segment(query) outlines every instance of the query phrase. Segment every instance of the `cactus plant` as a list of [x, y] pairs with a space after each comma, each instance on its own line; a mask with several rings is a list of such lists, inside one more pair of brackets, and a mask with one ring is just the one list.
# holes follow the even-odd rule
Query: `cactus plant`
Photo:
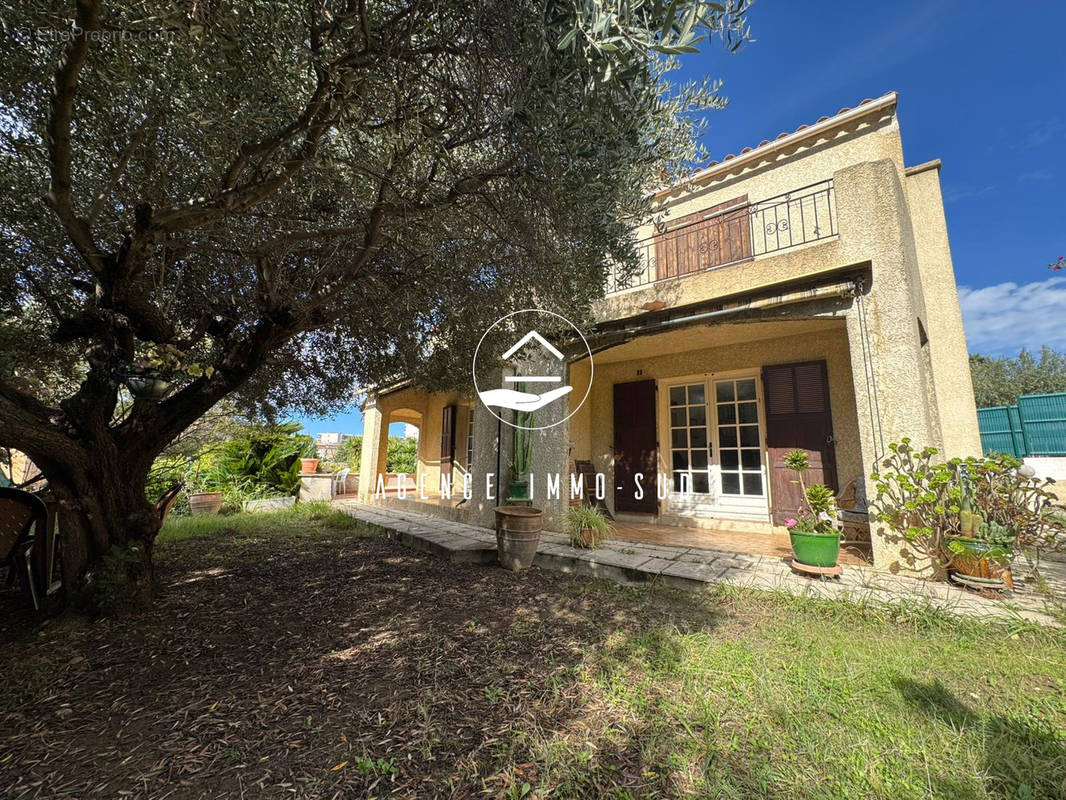
[[[515, 430], [513, 442], [513, 452], [511, 465], [512, 473], [512, 479], [508, 487], [507, 495], [509, 501], [519, 501], [524, 502], [529, 500], [529, 477], [532, 467], [533, 429], [535, 425], [535, 412], [518, 410], [515, 417]], [[525, 383], [518, 383], [518, 391], [525, 391]]]

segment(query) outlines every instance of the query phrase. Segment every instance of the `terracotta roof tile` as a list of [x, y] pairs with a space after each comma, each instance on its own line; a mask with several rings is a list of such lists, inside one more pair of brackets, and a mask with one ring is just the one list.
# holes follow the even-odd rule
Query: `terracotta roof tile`
[[[795, 130], [790, 132], [786, 131], [779, 134], [775, 139], [775, 141], [785, 138], [795, 133], [798, 133], [810, 127], [810, 124], [801, 124]], [[735, 154], [729, 154], [719, 161], [712, 161], [705, 165], [704, 169], [712, 167], [735, 158]], [[770, 140], [764, 140], [756, 147], [746, 147], [740, 152], [740, 156], [746, 154], [754, 150], [770, 144]], [[881, 99], [891, 93], [890, 92], [880, 98], [865, 98], [854, 107], [857, 108], [869, 104]], [[850, 107], [843, 107], [834, 116], [838, 116], [847, 113], [853, 109]], [[814, 124], [818, 124], [833, 118], [829, 116], [821, 116]]]

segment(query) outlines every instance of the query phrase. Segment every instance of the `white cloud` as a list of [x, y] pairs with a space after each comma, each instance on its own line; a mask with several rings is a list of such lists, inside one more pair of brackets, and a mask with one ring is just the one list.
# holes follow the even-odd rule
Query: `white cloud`
[[1047, 181], [1053, 179], [1053, 173], [1046, 170], [1034, 170], [1019, 174], [1019, 182], [1028, 181]]
[[993, 185], [986, 185], [982, 187], [962, 187], [948, 186], [944, 188], [943, 195], [945, 202], [950, 203], [954, 203], [961, 200], [974, 198], [989, 194], [997, 188]]
[[1061, 351], [1066, 351], [1066, 277], [1055, 276], [1042, 281], [1020, 285], [1010, 282], [979, 288], [960, 286], [959, 293], [969, 352], [995, 355], [1015, 355], [1023, 347], [1035, 351], [1045, 344]]

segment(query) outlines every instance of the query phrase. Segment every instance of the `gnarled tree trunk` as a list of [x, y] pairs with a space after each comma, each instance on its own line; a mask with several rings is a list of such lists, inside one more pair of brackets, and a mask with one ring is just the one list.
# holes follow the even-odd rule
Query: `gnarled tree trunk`
[[160, 448], [156, 442], [126, 440], [120, 448], [109, 435], [105, 434], [88, 443], [53, 435], [48, 449], [40, 450], [31, 445], [25, 449], [47, 478], [49, 491], [57, 502], [64, 588], [70, 601], [78, 607], [105, 610], [150, 603], [153, 591], [152, 549], [162, 522], [145, 493], [146, 479], [154, 456]]

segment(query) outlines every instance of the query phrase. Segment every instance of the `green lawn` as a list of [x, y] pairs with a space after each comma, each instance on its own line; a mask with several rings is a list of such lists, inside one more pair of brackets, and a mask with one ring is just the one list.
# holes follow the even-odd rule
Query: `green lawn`
[[[916, 606], [890, 612], [737, 589], [699, 597], [659, 588], [637, 589], [535, 570], [517, 576], [495, 568], [451, 565], [365, 533], [350, 518], [316, 507], [269, 515], [171, 520], [157, 551], [165, 591], [158, 609], [131, 618], [32, 632], [0, 656], [10, 681], [0, 715], [0, 782], [46, 780], [49, 764], [64, 763], [73, 794], [247, 795], [263, 797], [471, 797], [1066, 798], [1066, 636], [1060, 631], [962, 621]], [[51, 667], [57, 685], [42, 686], [37, 678]], [[49, 715], [63, 701], [72, 712]]]

